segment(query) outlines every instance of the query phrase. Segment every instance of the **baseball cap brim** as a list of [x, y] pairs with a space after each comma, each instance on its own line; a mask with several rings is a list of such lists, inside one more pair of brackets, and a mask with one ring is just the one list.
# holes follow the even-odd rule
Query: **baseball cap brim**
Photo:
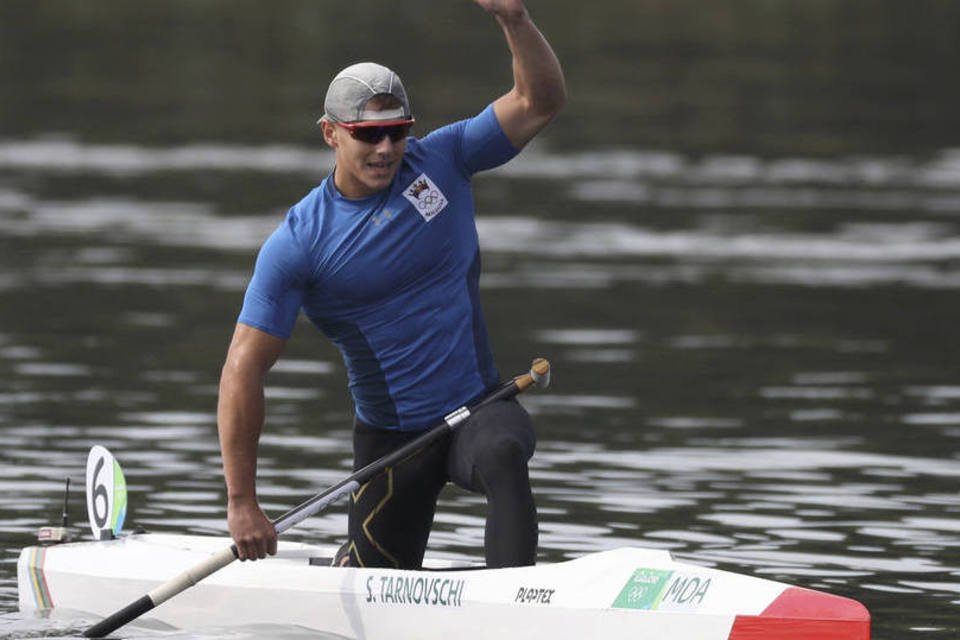
[[325, 119], [340, 124], [348, 124], [351, 128], [358, 127], [388, 126], [397, 125], [415, 124], [415, 118], [404, 116], [401, 109], [392, 109], [381, 111], [367, 111], [363, 112], [361, 120], [350, 122], [342, 122], [325, 115], [320, 118], [317, 122], [318, 124]]

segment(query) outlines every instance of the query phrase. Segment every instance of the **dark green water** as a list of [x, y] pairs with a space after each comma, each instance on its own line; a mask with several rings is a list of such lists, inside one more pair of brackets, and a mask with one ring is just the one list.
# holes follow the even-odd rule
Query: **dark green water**
[[[960, 377], [956, 328], [960, 319], [960, 87], [956, 81], [960, 6], [952, 2], [574, 2], [538, 0], [529, 5], [566, 66], [570, 106], [542, 137], [512, 164], [476, 180], [485, 266], [482, 295], [503, 374], [522, 371], [537, 354], [552, 359], [554, 387], [523, 399], [536, 418], [540, 443], [532, 472], [541, 515], [541, 557], [545, 562], [626, 543], [668, 548], [682, 558], [854, 597], [871, 608], [875, 639], [956, 638], [960, 629]], [[313, 126], [329, 77], [355, 59], [379, 59], [403, 73], [421, 131], [477, 111], [510, 86], [508, 58], [495, 25], [469, 2], [409, 2], [400, 8], [362, 0], [339, 7], [320, 2], [7, 2], [0, 4], [0, 491], [0, 637], [17, 638], [70, 634], [16, 613], [15, 558], [39, 526], [57, 518], [64, 475], [81, 484], [86, 450], [100, 442], [115, 451], [129, 476], [132, 522], [156, 530], [222, 533], [225, 527], [214, 414], [219, 370], [256, 248], [285, 210], [329, 171], [331, 159]], [[275, 513], [341, 478], [349, 464], [349, 410], [342, 367], [334, 350], [303, 324], [271, 379], [262, 486]], [[446, 492], [431, 548], [442, 555], [476, 558], [482, 541], [483, 508], [475, 496]], [[340, 509], [298, 526], [292, 537], [335, 543], [346, 526]], [[72, 506], [78, 524], [85, 520], [79, 491]]]

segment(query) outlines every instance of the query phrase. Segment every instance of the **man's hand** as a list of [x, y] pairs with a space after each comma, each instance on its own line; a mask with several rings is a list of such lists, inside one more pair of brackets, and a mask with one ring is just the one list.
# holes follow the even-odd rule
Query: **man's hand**
[[238, 551], [238, 557], [241, 561], [262, 559], [268, 555], [275, 555], [277, 550], [277, 534], [273, 525], [263, 512], [255, 500], [230, 500], [228, 504], [228, 527]]
[[526, 8], [521, 0], [474, 0], [474, 2], [488, 12], [501, 19], [521, 18], [526, 15]]

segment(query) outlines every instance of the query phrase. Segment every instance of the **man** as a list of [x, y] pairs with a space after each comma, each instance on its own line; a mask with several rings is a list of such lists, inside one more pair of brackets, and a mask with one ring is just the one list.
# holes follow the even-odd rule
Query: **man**
[[[218, 424], [228, 496], [228, 526], [242, 561], [276, 553], [277, 534], [257, 502], [255, 483], [258, 439], [264, 423], [263, 378], [280, 355], [300, 309], [342, 352], [356, 409], [354, 444], [355, 470], [406, 443], [454, 409], [485, 395], [498, 381], [478, 297], [479, 253], [470, 184], [472, 174], [508, 161], [548, 124], [566, 100], [564, 78], [552, 49], [531, 20], [521, 0], [473, 0], [500, 23], [513, 58], [514, 87], [476, 117], [443, 127], [418, 140], [406, 135], [414, 121], [403, 85], [390, 69], [368, 62], [342, 70], [329, 86], [320, 124], [325, 142], [335, 151], [335, 171], [288, 213], [287, 218], [261, 248], [221, 376]], [[526, 466], [536, 443], [529, 417], [516, 401], [503, 401], [475, 414], [452, 434], [384, 471], [352, 496], [349, 508], [349, 539], [337, 557], [340, 565], [418, 568], [422, 561], [439, 492], [448, 480], [487, 497], [488, 507], [484, 549], [489, 567], [525, 565], [535, 562], [538, 525]]]

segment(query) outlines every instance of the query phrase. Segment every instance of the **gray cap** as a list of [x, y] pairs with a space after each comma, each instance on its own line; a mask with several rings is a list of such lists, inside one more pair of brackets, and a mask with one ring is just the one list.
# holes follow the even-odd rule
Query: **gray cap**
[[[337, 122], [348, 123], [369, 120], [412, 120], [409, 104], [403, 85], [398, 75], [386, 67], [372, 62], [364, 62], [349, 66], [343, 70], [332, 80], [327, 91], [324, 104], [325, 118]], [[365, 106], [370, 99], [379, 95], [389, 95], [394, 97], [401, 103], [402, 108], [374, 111], [365, 111]]]

